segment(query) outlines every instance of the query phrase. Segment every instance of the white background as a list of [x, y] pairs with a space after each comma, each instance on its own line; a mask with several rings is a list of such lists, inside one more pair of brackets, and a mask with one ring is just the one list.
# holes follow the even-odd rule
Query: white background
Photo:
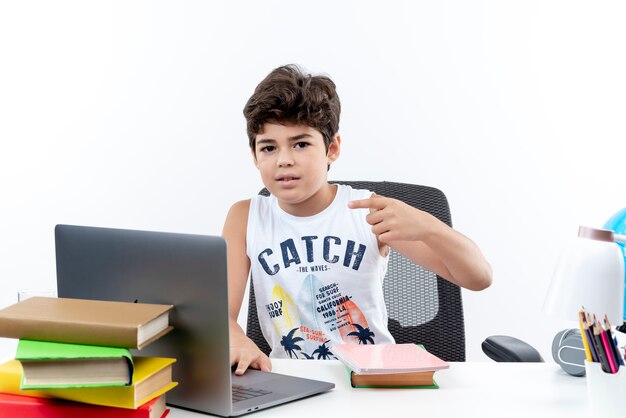
[[230, 204], [254, 195], [262, 186], [249, 154], [242, 109], [257, 83], [274, 67], [295, 62], [315, 73], [328, 73], [337, 84], [343, 107], [340, 129], [343, 140], [342, 156], [330, 171], [330, 179], [388, 180], [429, 185], [443, 189], [449, 198], [455, 227], [477, 242], [494, 268], [494, 286], [480, 293], [464, 292], [468, 360], [488, 360], [479, 349], [482, 339], [491, 334], [512, 334], [533, 344], [548, 359], [553, 334], [568, 324], [540, 311], [556, 259], [566, 240], [576, 235], [578, 225], [600, 226], [625, 204], [626, 108], [626, 7], [622, 1], [307, 1], [1, 1], [0, 13], [0, 307], [14, 303], [17, 290], [55, 287], [53, 225], [61, 223], [219, 235]]

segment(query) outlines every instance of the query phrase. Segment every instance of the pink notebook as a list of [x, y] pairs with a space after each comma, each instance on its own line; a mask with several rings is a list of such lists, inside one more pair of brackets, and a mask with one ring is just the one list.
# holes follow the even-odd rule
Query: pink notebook
[[449, 364], [417, 345], [413, 344], [364, 345], [344, 344], [337, 344], [332, 347], [332, 353], [348, 367], [358, 374], [396, 373], [438, 370], [449, 368]]

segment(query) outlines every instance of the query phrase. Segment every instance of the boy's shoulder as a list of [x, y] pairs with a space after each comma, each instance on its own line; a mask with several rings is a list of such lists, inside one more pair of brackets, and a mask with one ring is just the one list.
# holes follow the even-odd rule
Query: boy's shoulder
[[244, 199], [246, 200], [237, 201], [230, 207], [228, 217], [232, 217], [236, 218], [243, 219], [247, 218], [250, 206], [251, 199]]
[[242, 200], [236, 202], [231, 205], [231, 209], [238, 209], [245, 208], [249, 207], [251, 200], [250, 198]]

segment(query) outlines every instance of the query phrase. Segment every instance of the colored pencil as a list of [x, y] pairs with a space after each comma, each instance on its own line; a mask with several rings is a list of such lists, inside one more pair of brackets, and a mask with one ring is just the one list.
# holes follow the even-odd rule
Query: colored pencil
[[593, 362], [600, 362], [597, 352], [597, 348], [590, 327], [590, 321], [589, 316], [583, 309], [584, 328], [590, 347], [591, 352], [593, 360]]
[[623, 359], [619, 351], [617, 342], [615, 338], [612, 333], [612, 327], [610, 323], [607, 315], [605, 313], [604, 323], [607, 334], [608, 339], [615, 359], [616, 359], [616, 366], [619, 371], [620, 365], [624, 365]]
[[603, 344], [600, 334], [599, 325], [596, 320], [594, 314], [594, 318], [591, 329], [593, 330], [592, 335], [593, 333], [594, 340], [596, 344], [599, 361], [603, 370], [608, 373], [612, 372]]
[[591, 362], [593, 359], [590, 348], [584, 328], [583, 324], [584, 320], [584, 313], [581, 309], [581, 311], [579, 311], [579, 324], [581, 335], [582, 340], [586, 356], [587, 361]]
[[602, 325], [598, 324], [600, 335], [603, 345], [604, 349], [604, 353], [605, 353], [608, 360], [611, 373], [617, 373], [616, 359], [614, 357], [613, 351], [610, 345], [607, 335], [606, 331], [602, 329]]

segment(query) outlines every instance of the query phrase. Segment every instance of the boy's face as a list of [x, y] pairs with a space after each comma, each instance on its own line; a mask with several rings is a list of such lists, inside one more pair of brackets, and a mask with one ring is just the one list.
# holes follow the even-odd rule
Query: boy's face
[[281, 205], [297, 205], [308, 201], [317, 196], [327, 183], [327, 167], [339, 157], [340, 141], [339, 135], [335, 135], [327, 153], [322, 134], [317, 130], [305, 125], [265, 123], [261, 132], [257, 134], [255, 148], [253, 152], [255, 164], [259, 170], [265, 187], [277, 198]]

